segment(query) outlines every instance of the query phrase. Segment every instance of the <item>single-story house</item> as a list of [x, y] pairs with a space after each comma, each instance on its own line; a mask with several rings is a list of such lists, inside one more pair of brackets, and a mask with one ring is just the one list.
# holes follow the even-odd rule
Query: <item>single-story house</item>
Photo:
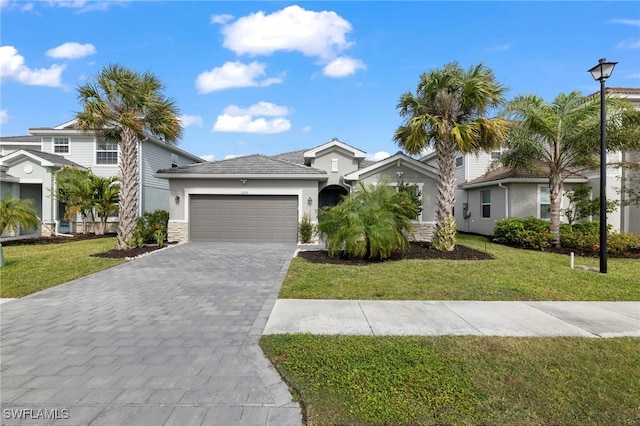
[[211, 162], [158, 170], [155, 177], [167, 179], [171, 196], [169, 228], [169, 241], [201, 241], [298, 242], [298, 224], [307, 212], [315, 223], [319, 209], [336, 204], [361, 182], [365, 184], [377, 183], [386, 178], [390, 184], [404, 183], [417, 185], [421, 193], [423, 208], [421, 214], [415, 221], [416, 239], [429, 240], [435, 222], [437, 170], [399, 152], [381, 161], [375, 162], [368, 161], [364, 152], [335, 138], [315, 148], [268, 156], [258, 154]]

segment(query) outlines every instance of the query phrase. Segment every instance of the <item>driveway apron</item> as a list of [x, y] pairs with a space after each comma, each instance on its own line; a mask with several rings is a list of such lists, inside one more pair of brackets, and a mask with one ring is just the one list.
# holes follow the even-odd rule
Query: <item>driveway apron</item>
[[300, 406], [293, 401], [287, 387], [259, 348], [258, 343], [296, 246], [280, 244], [188, 243], [172, 247], [125, 264], [4, 304], [0, 308], [1, 330], [1, 356], [0, 395], [2, 424], [147, 425], [288, 425], [301, 424]]

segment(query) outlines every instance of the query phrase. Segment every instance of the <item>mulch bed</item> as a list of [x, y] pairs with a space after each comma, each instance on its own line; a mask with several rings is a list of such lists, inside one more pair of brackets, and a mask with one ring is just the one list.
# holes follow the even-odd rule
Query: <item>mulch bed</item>
[[[33, 245], [59, 244], [68, 242], [106, 238], [112, 238], [117, 236], [114, 234], [96, 235], [92, 234], [76, 234], [72, 237], [58, 236], [34, 238], [20, 239], [2, 242], [2, 246]], [[141, 255], [152, 252], [161, 248], [156, 245], [147, 245], [149, 246], [136, 247], [125, 250], [118, 250], [114, 249], [107, 252], [90, 255], [94, 257], [119, 259], [130, 258], [134, 258]]]
[[[429, 243], [421, 242], [412, 242], [409, 250], [402, 252], [395, 252], [387, 261], [394, 261], [412, 259], [437, 259], [460, 260], [489, 260], [494, 258], [490, 254], [472, 249], [465, 246], [457, 245], [453, 251], [449, 252], [440, 252], [429, 247]], [[346, 265], [364, 265], [382, 262], [378, 259], [359, 259], [347, 257], [335, 258], [329, 257], [325, 249], [320, 251], [300, 251], [297, 256], [305, 259], [310, 262], [315, 263]]]

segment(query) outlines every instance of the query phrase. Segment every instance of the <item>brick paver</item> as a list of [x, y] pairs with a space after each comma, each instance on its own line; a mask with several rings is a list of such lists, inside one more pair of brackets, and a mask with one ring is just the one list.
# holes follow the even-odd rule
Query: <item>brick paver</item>
[[291, 245], [222, 243], [188, 243], [167, 249], [114, 268], [1, 305], [1, 354], [0, 397], [3, 424], [25, 424], [158, 425], [167, 424], [196, 425], [301, 424], [300, 406], [293, 402], [287, 387], [259, 348], [258, 343], [295, 247]]

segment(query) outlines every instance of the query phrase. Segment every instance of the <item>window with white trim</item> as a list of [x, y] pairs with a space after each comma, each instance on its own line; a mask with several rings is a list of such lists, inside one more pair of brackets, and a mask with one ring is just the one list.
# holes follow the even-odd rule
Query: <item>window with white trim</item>
[[481, 191], [481, 217], [484, 218], [490, 218], [491, 216], [491, 191], [489, 190], [484, 190], [486, 191]]
[[114, 164], [118, 164], [118, 145], [116, 142], [102, 141], [98, 141], [96, 145], [96, 164], [103, 165]]
[[65, 137], [54, 137], [53, 140], [53, 147], [54, 153], [58, 154], [62, 154], [69, 153], [69, 138]]
[[464, 164], [463, 157], [461, 156], [457, 156], [455, 160], [455, 165], [456, 167], [460, 167]]
[[541, 219], [546, 219], [546, 220], [550, 219], [550, 210], [551, 206], [550, 197], [550, 191], [549, 187], [545, 186], [539, 186], [538, 197], [538, 217]]
[[178, 167], [178, 155], [175, 153], [171, 153], [171, 167], [174, 168]]

